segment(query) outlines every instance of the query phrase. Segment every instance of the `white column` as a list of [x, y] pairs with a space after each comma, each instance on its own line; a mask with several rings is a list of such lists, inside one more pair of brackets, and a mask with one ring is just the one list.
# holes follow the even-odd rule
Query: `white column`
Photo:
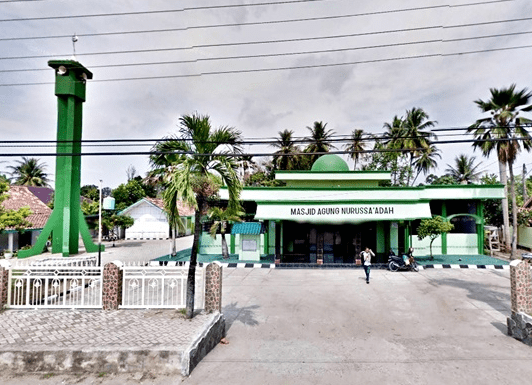
[[15, 251], [13, 250], [14, 238], [14, 234], [13, 232], [9, 232], [8, 235], [8, 249], [12, 251]]

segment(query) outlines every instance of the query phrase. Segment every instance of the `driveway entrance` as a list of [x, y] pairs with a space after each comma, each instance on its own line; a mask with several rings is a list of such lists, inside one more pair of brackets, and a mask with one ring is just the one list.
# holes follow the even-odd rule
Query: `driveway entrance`
[[372, 271], [371, 284], [366, 286], [361, 269], [337, 270], [225, 269], [223, 285], [224, 312], [227, 322], [227, 344], [219, 344], [197, 367], [185, 384], [209, 383], [226, 384], [428, 384], [514, 384], [532, 377], [532, 349], [506, 335], [506, 318], [510, 312], [509, 270], [430, 269], [417, 273], [396, 273], [380, 270]]

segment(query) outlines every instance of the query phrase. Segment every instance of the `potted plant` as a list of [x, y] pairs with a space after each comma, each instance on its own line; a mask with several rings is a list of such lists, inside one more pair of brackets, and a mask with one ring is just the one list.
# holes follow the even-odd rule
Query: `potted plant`
[[5, 250], [4, 251], [4, 255], [5, 259], [10, 259], [13, 255], [13, 254], [12, 250], [7, 249]]

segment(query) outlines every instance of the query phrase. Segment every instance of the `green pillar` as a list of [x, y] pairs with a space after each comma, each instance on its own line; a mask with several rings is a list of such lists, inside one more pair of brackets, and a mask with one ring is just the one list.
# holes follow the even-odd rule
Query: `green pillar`
[[23, 258], [41, 253], [49, 235], [52, 234], [52, 252], [67, 256], [78, 253], [80, 231], [84, 242], [87, 252], [97, 252], [99, 247], [92, 242], [80, 207], [80, 188], [81, 156], [71, 154], [81, 154], [82, 124], [82, 105], [86, 97], [86, 79], [92, 79], [92, 73], [77, 61], [69, 60], [53, 60], [48, 62], [49, 66], [55, 69], [55, 94], [58, 99], [58, 107], [56, 175], [54, 201], [54, 209], [40, 236], [32, 249], [19, 252], [19, 256]]
[[236, 235], [232, 234], [230, 236], [230, 252], [231, 254], [235, 254], [236, 253], [235, 244], [235, 236]]
[[483, 202], [479, 200], [476, 205], [478, 218], [477, 221], [477, 234], [478, 250], [478, 254], [483, 255], [484, 253], [484, 239], [485, 235], [484, 224], [484, 207]]
[[408, 222], [405, 222], [404, 235], [404, 242], [405, 248], [404, 252], [406, 253], [408, 249], [412, 246], [410, 240], [410, 228], [411, 224], [408, 220]]
[[389, 223], [380, 221], [376, 223], [376, 253], [379, 254], [384, 254], [386, 250], [387, 245], [386, 242], [386, 234], [385, 225]]
[[[443, 255], [447, 255], [447, 233], [444, 233], [441, 235], [442, 239], [442, 244], [441, 246]], [[447, 215], [446, 202], [444, 201], [442, 201], [442, 215], [441, 215], [444, 220], [447, 220]]]

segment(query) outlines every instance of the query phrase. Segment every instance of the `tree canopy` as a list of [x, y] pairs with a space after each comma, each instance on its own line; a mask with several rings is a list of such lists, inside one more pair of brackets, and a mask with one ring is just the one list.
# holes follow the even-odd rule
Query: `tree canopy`
[[425, 237], [429, 237], [430, 241], [430, 255], [431, 259], [433, 258], [432, 247], [433, 242], [438, 236], [442, 234], [447, 233], [453, 229], [454, 225], [449, 222], [444, 220], [441, 216], [436, 216], [429, 219], [422, 219], [420, 225], [416, 228], [418, 238], [421, 242]]
[[1, 231], [7, 228], [14, 228], [17, 230], [22, 230], [25, 228], [31, 227], [33, 225], [26, 218], [32, 214], [31, 210], [27, 207], [24, 207], [17, 210], [9, 210], [4, 208], [3, 203], [4, 201], [9, 198], [8, 192], [9, 190], [9, 185], [4, 182], [0, 182], [0, 231]]
[[18, 185], [31, 186], [44, 187], [48, 187], [49, 181], [48, 174], [44, 171], [46, 167], [46, 163], [39, 163], [39, 159], [23, 157], [21, 161], [16, 161], [16, 166], [7, 166], [11, 171], [11, 177], [13, 184]]

